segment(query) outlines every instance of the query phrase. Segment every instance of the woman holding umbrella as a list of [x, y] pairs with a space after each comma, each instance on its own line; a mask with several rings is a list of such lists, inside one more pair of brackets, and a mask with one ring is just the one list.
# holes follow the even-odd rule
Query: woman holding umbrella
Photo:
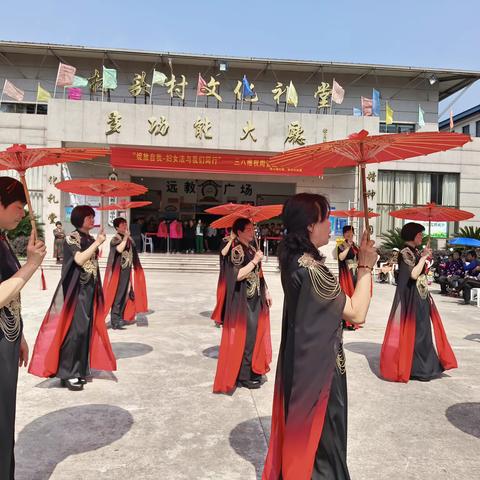
[[279, 248], [279, 260], [282, 284], [285, 296], [281, 344], [279, 354], [274, 394], [270, 443], [262, 478], [266, 480], [300, 480], [321, 479], [350, 480], [346, 461], [347, 425], [347, 394], [345, 360], [342, 343], [342, 317], [355, 324], [364, 323], [370, 301], [371, 272], [377, 258], [376, 251], [365, 233], [358, 252], [358, 281], [352, 297], [346, 296], [335, 277], [325, 265], [318, 249], [328, 243], [330, 231], [329, 213], [330, 207], [327, 199], [321, 195], [302, 193], [294, 196], [285, 203], [282, 216], [287, 232]]
[[[351, 297], [354, 292], [357, 279], [358, 253], [358, 248], [354, 241], [354, 229], [352, 225], [347, 225], [343, 227], [343, 234], [344, 240], [337, 247], [337, 253], [339, 273], [339, 282], [341, 287], [345, 294]], [[349, 322], [344, 320], [343, 323], [345, 329], [352, 330], [358, 329], [359, 327]]]
[[14, 439], [15, 427], [16, 395], [19, 366], [28, 364], [28, 347], [22, 332], [23, 326], [21, 315], [21, 304], [20, 293], [35, 272], [40, 266], [46, 253], [45, 244], [41, 241], [35, 240], [33, 230], [27, 248], [27, 262], [21, 267], [9, 244], [4, 232], [15, 229], [25, 214], [24, 207], [27, 202], [23, 186], [19, 181], [10, 177], [0, 177], [0, 478], [6, 480], [14, 479]]
[[255, 248], [252, 243], [254, 239], [254, 226], [248, 218], [238, 218], [234, 221], [232, 229], [233, 235], [221, 251], [221, 272], [225, 283], [222, 298], [218, 301], [216, 311], [219, 316], [213, 315], [217, 322], [223, 324], [222, 336], [213, 391], [217, 393], [231, 393], [237, 384], [250, 389], [260, 388], [263, 374], [268, 373], [271, 360], [271, 352], [269, 310], [271, 300], [261, 267], [262, 251]]
[[90, 206], [76, 206], [71, 212], [71, 222], [76, 229], [66, 237], [61, 279], [37, 337], [29, 369], [30, 373], [42, 377], [56, 376], [62, 380], [61, 384], [71, 390], [82, 390], [91, 368], [102, 370], [116, 370], [116, 363], [104, 321], [103, 294], [98, 263], [98, 248], [106, 240], [102, 229], [95, 240], [89, 233], [94, 226], [95, 212]]
[[[380, 366], [381, 375], [387, 380], [398, 382], [407, 382], [411, 379], [426, 381], [439, 377], [443, 371], [457, 367], [456, 359], [446, 336], [439, 313], [428, 290], [426, 275], [426, 261], [431, 254], [431, 250], [428, 245], [421, 253], [418, 249], [422, 244], [423, 233], [425, 229], [421, 224], [410, 222], [404, 225], [401, 231], [401, 236], [405, 244], [399, 255], [397, 287], [381, 351]], [[438, 351], [434, 349], [431, 330], [432, 323]]]

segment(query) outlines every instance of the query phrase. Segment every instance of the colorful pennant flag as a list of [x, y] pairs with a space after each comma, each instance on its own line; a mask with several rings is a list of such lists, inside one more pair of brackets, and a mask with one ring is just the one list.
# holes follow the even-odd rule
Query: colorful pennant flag
[[60, 62], [59, 64], [56, 81], [56, 86], [63, 87], [69, 86], [73, 85], [76, 69], [75, 67], [65, 64]]
[[5, 95], [19, 102], [21, 102], [24, 98], [24, 91], [16, 87], [13, 83], [6, 79], [5, 78], [4, 88], [3, 86], [2, 98], [4, 94]]
[[199, 72], [197, 87], [197, 90], [196, 95], [199, 96], [204, 96], [206, 95], [206, 91], [207, 83], [203, 78]]
[[74, 79], [72, 85], [72, 87], [77, 87], [75, 88], [82, 87], [87, 87], [88, 85], [88, 79], [84, 78], [85, 77], [77, 76], [75, 74]]
[[297, 107], [298, 103], [298, 95], [295, 87], [292, 81], [290, 81], [290, 83], [288, 87], [287, 88], [287, 96], [286, 101], [287, 105], [291, 105], [295, 107]]
[[117, 70], [104, 67], [103, 68], [103, 88], [104, 90], [108, 89], [113, 90], [117, 88]]
[[167, 79], [167, 77], [164, 73], [154, 70], [153, 73], [152, 81], [152, 85], [158, 84], [156, 85], [164, 86]]
[[424, 113], [424, 112], [420, 105], [418, 107], [418, 124], [420, 128], [423, 128], [425, 126]]
[[50, 93], [40, 85], [40, 83], [39, 82], [37, 89], [37, 96], [36, 101], [39, 102], [48, 102], [51, 97], [52, 97]]
[[340, 86], [341, 85], [334, 80], [333, 79], [332, 94], [332, 101], [336, 103], [337, 104], [342, 104], [344, 100], [345, 90]]
[[77, 87], [67, 88], [67, 95], [68, 99], [73, 100], [81, 100], [83, 92], [81, 88]]
[[450, 130], [453, 131], [454, 127], [453, 114], [453, 110], [451, 110], [450, 113]]
[[372, 115], [375, 116], [379, 117], [380, 115], [380, 92], [375, 89], [373, 89], [372, 94]]
[[247, 75], [244, 75], [242, 80], [243, 90], [243, 98], [247, 97], [251, 97], [255, 96], [255, 94], [253, 90], [251, 89], [250, 84], [246, 76]]
[[353, 116], [362, 116], [362, 110], [358, 108], [354, 107], [353, 108]]
[[386, 125], [389, 125], [393, 124], [393, 117], [394, 113], [393, 109], [389, 106], [388, 101], [386, 104]]
[[372, 116], [372, 99], [367, 98], [362, 96], [361, 99], [361, 103], [362, 115], [365, 116]]

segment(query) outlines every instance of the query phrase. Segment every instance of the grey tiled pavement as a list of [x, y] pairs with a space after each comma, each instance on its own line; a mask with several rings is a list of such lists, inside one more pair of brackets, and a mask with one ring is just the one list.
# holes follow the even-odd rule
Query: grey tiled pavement
[[[275, 366], [268, 376], [268, 382], [259, 391], [237, 390], [233, 396], [212, 395], [211, 391], [221, 331], [213, 326], [208, 317], [214, 303], [216, 275], [209, 273], [146, 272], [152, 312], [148, 317], [148, 325], [128, 327], [125, 331], [109, 331], [118, 360], [118, 371], [113, 375], [97, 372], [83, 392], [70, 392], [60, 387], [57, 379], [43, 380], [21, 372], [19, 381], [17, 413], [17, 480], [64, 479], [132, 479], [197, 479], [254, 480], [260, 477], [268, 439]], [[414, 479], [431, 480], [471, 480], [480, 478], [480, 308], [459, 305], [458, 300], [435, 295], [447, 332], [461, 367], [430, 383], [394, 384], [378, 379], [379, 352], [394, 288], [388, 285], [375, 285], [374, 298], [365, 329], [345, 333], [349, 390], [349, 465], [352, 480]], [[38, 275], [22, 294], [26, 336], [31, 347], [59, 276], [59, 271], [47, 271], [48, 291], [41, 292]], [[282, 296], [278, 273], [267, 277], [274, 300], [271, 319], [274, 356], [278, 353]]]

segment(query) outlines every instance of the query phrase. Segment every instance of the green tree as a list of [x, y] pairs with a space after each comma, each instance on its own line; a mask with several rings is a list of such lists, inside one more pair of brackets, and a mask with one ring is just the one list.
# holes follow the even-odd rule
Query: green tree
[[[382, 244], [382, 248], [386, 250], [392, 250], [396, 248], [400, 250], [404, 248], [405, 244], [404, 240], [402, 239], [400, 234], [402, 228], [396, 227], [393, 229], [389, 230], [383, 235]], [[425, 235], [423, 237], [422, 246], [426, 245], [429, 236]], [[433, 241], [436, 239], [432, 239], [432, 243]]]
[[466, 227], [459, 228], [461, 229], [456, 234], [457, 237], [466, 238], [471, 238], [480, 240], [480, 227], [466, 226]]
[[[26, 256], [28, 242], [32, 229], [30, 218], [30, 215], [27, 213], [17, 226], [16, 228], [7, 232], [7, 235], [11, 245], [16, 255], [22, 257]], [[39, 217], [37, 214], [35, 217], [35, 221], [39, 238], [44, 238], [44, 230], [43, 228], [44, 224], [39, 221]]]

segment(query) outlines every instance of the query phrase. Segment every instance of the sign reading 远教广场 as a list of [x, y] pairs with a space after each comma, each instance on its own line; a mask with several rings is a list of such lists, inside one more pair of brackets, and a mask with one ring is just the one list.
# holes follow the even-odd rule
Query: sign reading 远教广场
[[197, 151], [171, 150], [111, 147], [111, 163], [113, 167], [118, 168], [178, 171], [247, 174], [258, 174], [304, 176], [309, 175], [307, 169], [300, 167], [275, 167], [269, 164], [269, 156], [233, 154], [228, 154], [215, 152]]

